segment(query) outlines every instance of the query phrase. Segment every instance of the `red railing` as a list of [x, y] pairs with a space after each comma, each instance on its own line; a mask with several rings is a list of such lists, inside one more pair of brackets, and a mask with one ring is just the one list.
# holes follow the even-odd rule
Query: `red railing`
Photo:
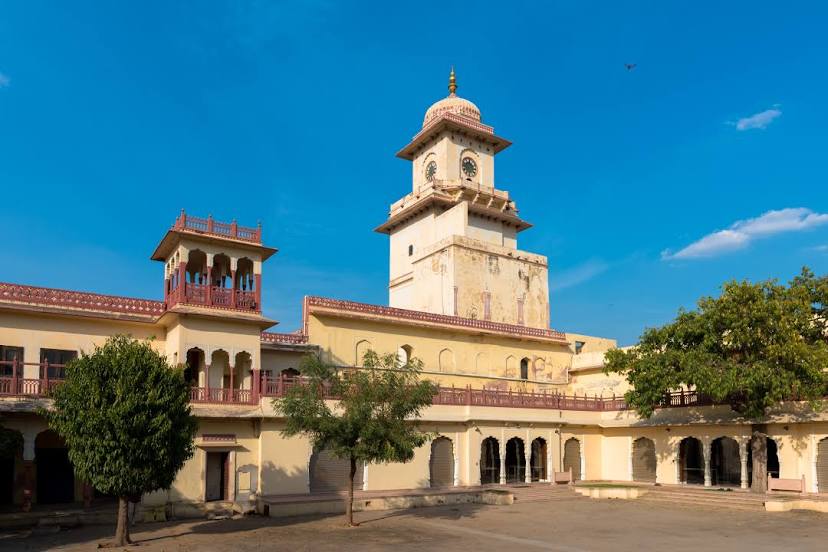
[[[49, 396], [52, 389], [63, 381], [62, 377], [50, 377], [50, 369], [62, 371], [65, 365], [61, 364], [22, 362], [18, 360], [0, 362], [0, 396], [26, 396], [45, 397]], [[25, 378], [25, 366], [38, 366], [37, 378]]]
[[169, 291], [167, 295], [167, 308], [171, 307], [177, 304], [186, 304], [210, 306], [222, 308], [260, 312], [260, 307], [257, 297], [257, 293], [253, 291], [237, 290], [216, 286], [208, 286], [204, 284], [185, 283]]
[[163, 313], [163, 303], [158, 301], [58, 289], [5, 283], [0, 283], [0, 301], [9, 301], [53, 306], [58, 307], [142, 315], [158, 316]]
[[255, 404], [257, 400], [252, 389], [206, 388], [192, 387], [190, 397], [191, 402], [198, 403], [231, 404]]
[[550, 329], [529, 327], [497, 322], [404, 309], [314, 296], [306, 296], [306, 308], [324, 308], [338, 311], [355, 312], [378, 316], [385, 316], [401, 320], [407, 320], [484, 330], [499, 333], [522, 336], [538, 337], [558, 341], [562, 343], [566, 343], [566, 335], [562, 332]]
[[304, 344], [308, 343], [308, 336], [300, 333], [286, 333], [262, 332], [261, 337], [261, 342], [266, 343]]
[[173, 229], [183, 230], [246, 241], [258, 244], [261, 244], [261, 226], [253, 227], [248, 227], [240, 226], [234, 221], [227, 223], [216, 221], [210, 216], [203, 218], [188, 216], [183, 209], [173, 225]]

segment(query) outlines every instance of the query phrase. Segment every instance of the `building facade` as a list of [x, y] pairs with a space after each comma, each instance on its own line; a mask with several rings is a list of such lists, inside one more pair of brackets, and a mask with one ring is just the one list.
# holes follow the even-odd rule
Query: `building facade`
[[304, 298], [300, 331], [276, 334], [262, 311], [262, 271], [276, 250], [263, 244], [261, 228], [192, 217], [182, 211], [150, 257], [163, 264], [163, 299], [149, 300], [0, 283], [0, 424], [21, 434], [23, 445], [14, 458], [0, 459], [0, 500], [8, 508], [98, 500], [92, 488], [75, 478], [62, 439], [49, 430], [37, 410], [50, 405], [49, 390], [60, 384], [65, 363], [117, 333], [147, 339], [174, 364], [183, 365], [199, 425], [195, 455], [184, 466], [171, 489], [142, 497], [146, 507], [163, 505], [177, 515], [199, 515], [216, 504], [248, 511], [268, 496], [332, 492], [345, 486], [346, 465], [324, 451], [314, 451], [305, 438], [282, 436], [283, 423], [271, 403], [298, 374], [301, 356], [314, 353], [343, 368], [358, 367], [367, 349], [423, 360], [425, 376], [441, 385], [433, 405], [424, 412], [422, 424], [437, 435], [406, 464], [363, 465], [358, 484], [366, 490], [406, 489], [551, 480], [553, 472], [571, 472], [576, 479], [747, 486], [750, 481], [750, 438], [756, 428], [771, 436], [769, 469], [782, 478], [803, 479], [809, 492], [828, 492], [828, 415], [803, 413], [798, 404], [782, 405], [758, 427], [723, 406], [708, 404], [691, 392], [672, 394], [651, 419], [639, 419], [623, 402], [626, 381], [602, 373], [604, 352], [616, 346], [615, 340], [554, 331], [549, 325], [548, 259], [518, 249], [518, 234], [529, 227], [508, 192], [495, 187], [495, 157], [511, 143], [495, 134], [474, 104], [457, 96], [453, 72], [447, 97], [429, 107], [419, 133], [397, 155], [412, 163], [412, 191], [391, 206], [387, 220], [375, 230], [389, 235], [389, 307], [320, 297]]

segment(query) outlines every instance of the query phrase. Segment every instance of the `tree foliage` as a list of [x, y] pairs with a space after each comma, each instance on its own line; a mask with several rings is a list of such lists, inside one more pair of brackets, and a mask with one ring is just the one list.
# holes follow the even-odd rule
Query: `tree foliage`
[[667, 392], [682, 389], [693, 389], [717, 401], [726, 402], [736, 411], [750, 418], [757, 418], [782, 401], [794, 399], [808, 401], [815, 408], [828, 389], [825, 369], [828, 365], [828, 312], [828, 278], [815, 276], [808, 268], [786, 286], [772, 280], [758, 283], [731, 281], [724, 284], [719, 297], [704, 297], [698, 301], [697, 310], [680, 310], [674, 321], [661, 327], [646, 329], [636, 347], [608, 351], [604, 372], [624, 374], [632, 387], [624, 397], [642, 416], [649, 417]]
[[154, 350], [148, 341], [139, 341], [127, 336], [115, 336], [89, 354], [84, 354], [67, 365], [65, 382], [53, 390], [54, 408], [45, 414], [51, 427], [65, 439], [76, 475], [101, 492], [119, 497], [120, 502], [116, 545], [129, 542], [126, 507], [129, 498], [171, 486], [177, 473], [193, 452], [193, 439], [197, 425], [189, 407], [189, 388], [180, 370], [168, 364], [165, 357]]
[[[311, 441], [315, 451], [329, 449], [334, 456], [349, 460], [351, 467], [349, 496], [345, 506], [348, 523], [352, 525], [353, 482], [357, 462], [406, 462], [413, 458], [415, 449], [423, 445], [429, 438], [429, 434], [421, 430], [415, 422], [424, 408], [431, 404], [437, 388], [432, 382], [420, 379], [422, 364], [416, 358], [403, 365], [395, 354], [380, 355], [368, 350], [364, 356], [363, 367], [340, 371], [311, 354], [304, 358], [300, 370], [304, 379], [303, 384], [291, 386], [283, 398], [274, 400], [274, 406], [286, 418], [285, 436], [306, 435]], [[325, 402], [326, 397], [336, 397], [336, 403]]]

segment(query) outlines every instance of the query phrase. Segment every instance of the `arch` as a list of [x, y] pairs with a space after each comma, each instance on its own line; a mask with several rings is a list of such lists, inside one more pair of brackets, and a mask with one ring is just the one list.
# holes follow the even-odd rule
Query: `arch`
[[728, 485], [739, 486], [741, 479], [741, 468], [739, 446], [738, 442], [734, 439], [730, 437], [720, 437], [713, 440], [711, 444], [710, 469], [711, 480], [713, 485]]
[[398, 362], [400, 366], [407, 366], [412, 359], [413, 348], [409, 345], [406, 344], [399, 347], [397, 351], [397, 356]]
[[227, 374], [229, 376], [226, 387], [232, 389], [236, 389], [251, 388], [252, 368], [252, 355], [246, 351], [241, 351], [235, 354], [233, 366], [228, 367]]
[[563, 470], [566, 471], [572, 470], [573, 481], [581, 480], [582, 476], [581, 471], [581, 443], [577, 438], [571, 437], [565, 442], [564, 447]]
[[645, 437], [639, 437], [633, 441], [632, 448], [632, 475], [633, 481], [638, 481], [655, 483], [657, 475], [657, 460], [655, 450], [655, 444], [653, 440]]
[[211, 271], [211, 283], [214, 287], [221, 288], [230, 288], [232, 285], [231, 274], [231, 261], [228, 255], [222, 253], [214, 255]]
[[[765, 436], [766, 441], [765, 445], [766, 465], [766, 475], [770, 475], [775, 478], [780, 478], [780, 464], [778, 454], [778, 444], [772, 437]], [[753, 450], [755, 441], [760, 436], [754, 435], [747, 444], [747, 453], [748, 487], [752, 487], [753, 477]]]
[[440, 351], [438, 358], [439, 372], [452, 373], [455, 371], [455, 361], [453, 352], [447, 348]]
[[[309, 461], [310, 493], [328, 493], [346, 491], [349, 486], [350, 463], [349, 459], [338, 458], [328, 449], [313, 451]], [[364, 469], [362, 461], [357, 463], [354, 481], [354, 490], [361, 490], [363, 486], [363, 477]]]
[[505, 377], [510, 378], [517, 378], [518, 374], [517, 367], [518, 363], [516, 357], [509, 355], [511, 356], [507, 356], [505, 366]]
[[507, 441], [506, 446], [505, 464], [506, 470], [506, 479], [507, 483], [525, 482], [526, 468], [524, 441], [518, 437], [513, 437]]
[[679, 479], [681, 483], [690, 484], [704, 484], [704, 466], [703, 449], [701, 441], [694, 437], [685, 437], [679, 444]]
[[531, 481], [545, 481], [548, 479], [547, 472], [547, 444], [545, 439], [538, 437], [531, 442], [530, 469], [530, 473]]
[[205, 353], [200, 347], [192, 347], [186, 352], [185, 365], [183, 375], [184, 379], [191, 385], [195, 386], [199, 386], [199, 376], [203, 371], [205, 364]]
[[75, 488], [74, 471], [68, 456], [68, 450], [63, 439], [58, 434], [51, 430], [45, 430], [37, 435], [35, 441], [36, 487], [37, 504], [57, 504], [74, 502], [75, 496]]
[[255, 290], [254, 262], [249, 258], [243, 257], [237, 260], [237, 267], [235, 277], [235, 289], [242, 291], [246, 291], [251, 292]]
[[500, 466], [500, 460], [499, 443], [497, 439], [493, 437], [488, 437], [481, 442], [480, 471], [480, 484], [493, 484], [499, 482]]
[[526, 356], [520, 360], [520, 379], [526, 380], [528, 379], [529, 365], [530, 360]]
[[228, 352], [222, 349], [215, 349], [210, 356], [210, 363], [207, 376], [207, 386], [213, 388], [222, 388], [224, 385], [224, 380], [225, 374], [229, 374], [230, 357]]
[[816, 477], [817, 491], [821, 493], [828, 493], [828, 436], [818, 441], [817, 448]]
[[359, 340], [355, 346], [355, 357], [354, 366], [362, 366], [364, 361], [364, 357], [367, 352], [372, 348], [370, 341], [366, 340]]
[[454, 482], [454, 459], [453, 444], [451, 440], [445, 437], [441, 436], [432, 441], [431, 446], [431, 453], [429, 463], [429, 476], [430, 487], [436, 488], [453, 486]]
[[476, 355], [475, 369], [475, 373], [479, 375], [484, 375], [489, 373], [489, 367], [488, 354], [481, 352]]
[[538, 379], [538, 374], [544, 374], [546, 367], [545, 362], [545, 358], [539, 357], [535, 359], [535, 360], [532, 366], [532, 379]]
[[0, 454], [0, 506], [8, 506], [12, 505], [14, 501], [16, 473], [15, 467], [18, 461], [22, 460], [24, 438], [21, 432], [17, 430], [8, 428], [0, 427], [0, 433], [4, 434], [3, 439], [10, 445], [14, 445], [13, 449], [3, 451]]
[[187, 283], [198, 285], [207, 284], [207, 256], [205, 252], [199, 249], [189, 251], [185, 275]]

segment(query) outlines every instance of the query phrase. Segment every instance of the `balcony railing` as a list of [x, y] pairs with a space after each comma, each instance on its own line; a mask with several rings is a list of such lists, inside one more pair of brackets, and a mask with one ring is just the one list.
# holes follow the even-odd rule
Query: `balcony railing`
[[[50, 370], [57, 370], [61, 372], [65, 368], [64, 364], [37, 363], [14, 361], [0, 361], [0, 396], [43, 397], [48, 397], [52, 389], [63, 381], [62, 377], [50, 376]], [[38, 378], [29, 378], [25, 377], [25, 366], [38, 366]]]
[[240, 226], [234, 221], [227, 223], [216, 221], [210, 215], [206, 218], [194, 217], [186, 214], [183, 209], [174, 224], [173, 228], [177, 230], [183, 230], [216, 236], [240, 240], [258, 244], [261, 244], [261, 226], [253, 227], [248, 227]]
[[194, 283], [185, 283], [167, 292], [166, 304], [168, 308], [178, 304], [185, 304], [207, 306], [247, 311], [261, 312], [259, 297], [257, 291], [240, 290]]

